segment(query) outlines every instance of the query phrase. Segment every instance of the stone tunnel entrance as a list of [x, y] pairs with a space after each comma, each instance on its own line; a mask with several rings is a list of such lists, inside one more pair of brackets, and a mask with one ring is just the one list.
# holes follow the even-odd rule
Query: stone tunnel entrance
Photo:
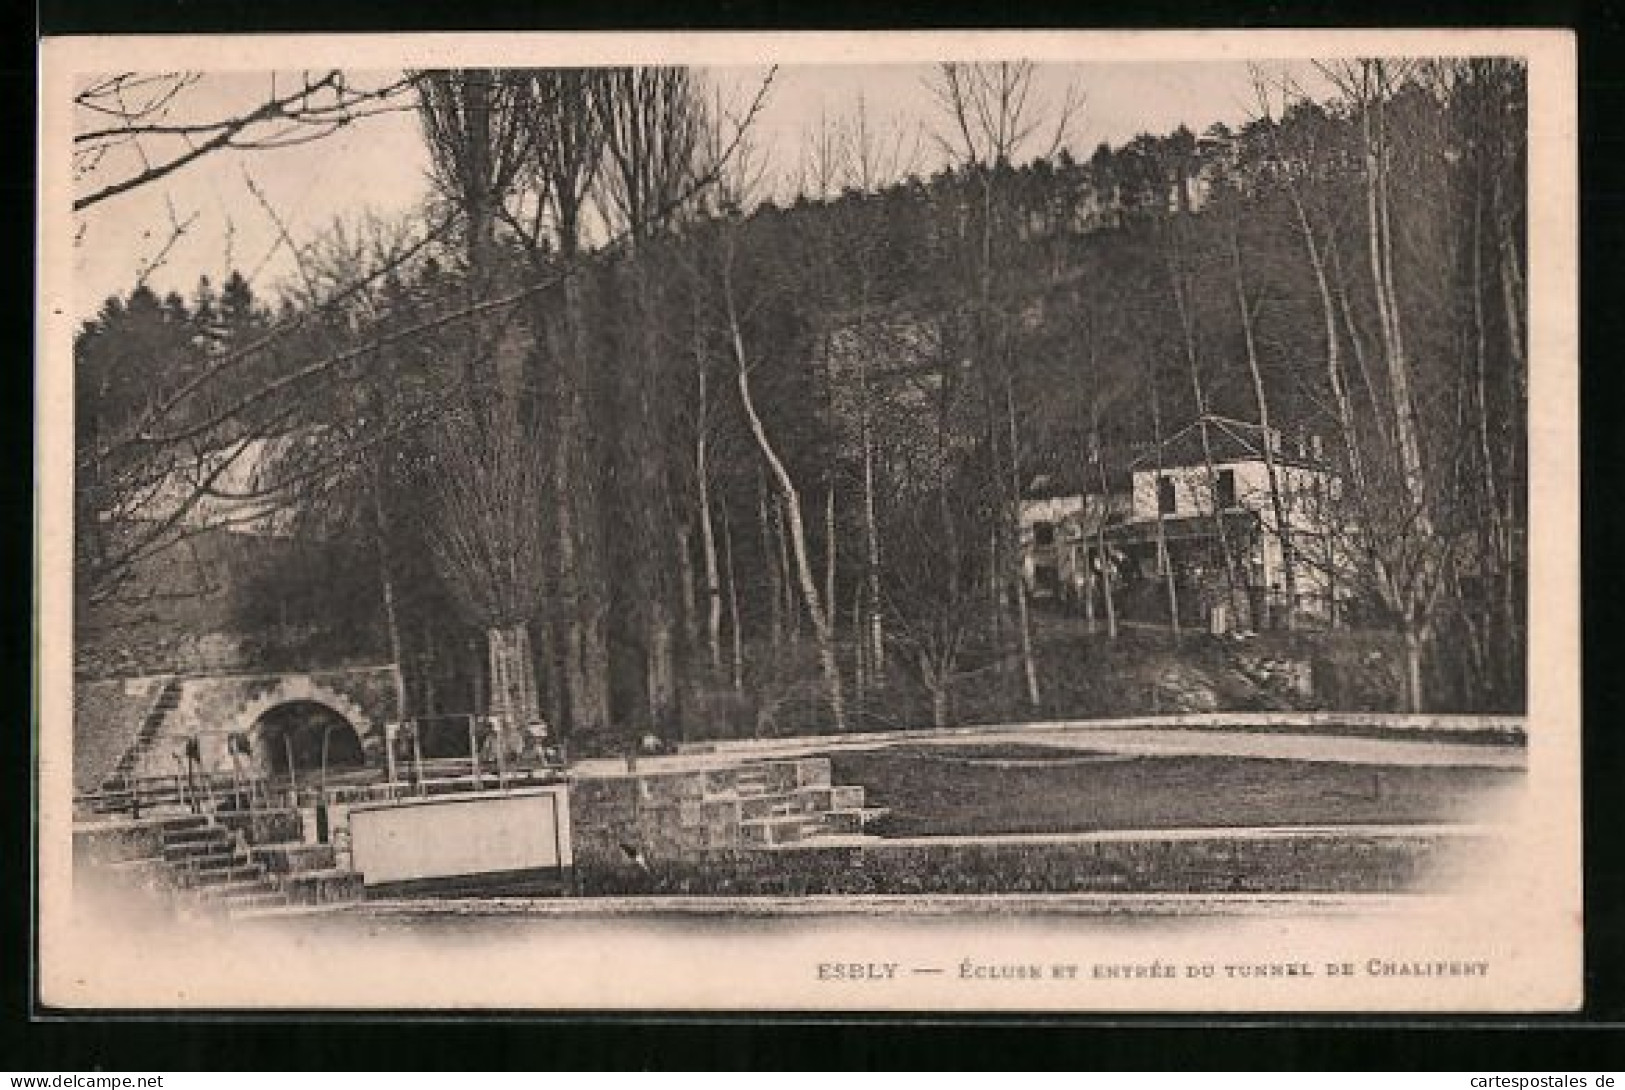
[[360, 736], [345, 717], [326, 705], [313, 700], [296, 700], [274, 706], [259, 716], [250, 732], [254, 760], [261, 773], [280, 780], [294, 776], [302, 783], [321, 778], [324, 771], [329, 776], [357, 771], [367, 766]]

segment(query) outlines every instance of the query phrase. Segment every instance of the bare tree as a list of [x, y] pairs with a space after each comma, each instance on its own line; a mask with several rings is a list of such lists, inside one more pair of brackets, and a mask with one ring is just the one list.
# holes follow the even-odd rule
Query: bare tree
[[571, 730], [587, 735], [604, 733], [610, 721], [609, 594], [603, 559], [601, 461], [589, 419], [588, 402], [593, 362], [590, 289], [593, 278], [582, 265], [583, 232], [605, 151], [600, 98], [607, 93], [607, 74], [592, 69], [546, 69], [530, 73], [530, 111], [523, 121], [531, 126], [533, 153], [529, 181], [533, 194], [532, 219], [527, 223], [511, 212], [508, 220], [538, 270], [562, 269], [561, 291], [535, 297], [532, 313], [538, 327], [545, 329], [554, 366], [551, 397], [554, 513], [563, 680]]
[[[1297, 605], [1297, 578], [1292, 521], [1287, 510], [1277, 463], [1276, 432], [1272, 424], [1269, 400], [1254, 329], [1254, 312], [1256, 305], [1249, 297], [1241, 250], [1239, 211], [1234, 211], [1231, 218], [1230, 235], [1233, 279], [1243, 337], [1244, 353], [1252, 385], [1260, 432], [1260, 444], [1266, 470], [1267, 488], [1273, 521], [1273, 528], [1281, 549], [1285, 609], [1284, 624], [1287, 629], [1295, 628]], [[1265, 611], [1267, 615], [1273, 606], [1266, 597]]]
[[[859, 434], [862, 463], [862, 505], [864, 540], [867, 656], [868, 665], [878, 677], [885, 673], [886, 658], [881, 581], [882, 566], [876, 503], [876, 471], [875, 412], [871, 394], [870, 357], [865, 345], [860, 345], [857, 360]], [[869, 194], [899, 180], [911, 170], [918, 153], [918, 130], [911, 143], [906, 128], [896, 123], [876, 123], [861, 96], [854, 114], [843, 127], [845, 185], [861, 194]], [[871, 325], [878, 232], [872, 231], [866, 217], [848, 235], [849, 265], [855, 265], [855, 306], [849, 320], [861, 341]]]
[[439, 484], [429, 540], [438, 571], [469, 615], [486, 632], [491, 712], [514, 729], [540, 720], [540, 707], [528, 626], [548, 585], [549, 561], [542, 532], [550, 469], [547, 444], [539, 435], [511, 428], [481, 429], [468, 420], [454, 420], [436, 431], [434, 447]]
[[[534, 89], [529, 79], [518, 73], [484, 69], [425, 71], [415, 75], [420, 97], [420, 116], [438, 187], [461, 214], [467, 265], [467, 292], [471, 305], [489, 299], [499, 276], [496, 230], [511, 199], [533, 166], [536, 132], [528, 122]], [[469, 322], [470, 346], [462, 355], [469, 404], [476, 426], [512, 426], [524, 383], [516, 353], [502, 351], [499, 342], [507, 327], [500, 314], [474, 318]]]
[[199, 72], [140, 73], [120, 72], [96, 77], [81, 86], [74, 96], [75, 128], [73, 157], [76, 181], [90, 188], [74, 198], [76, 213], [159, 181], [215, 153], [268, 151], [320, 140], [367, 116], [411, 108], [410, 80], [401, 76], [361, 85], [342, 70], [299, 73], [292, 78], [271, 74], [260, 100], [239, 111], [217, 112], [206, 75]]
[[642, 630], [646, 708], [650, 725], [666, 736], [677, 730], [679, 692], [677, 675], [678, 625], [671, 577], [683, 545], [659, 519], [670, 493], [665, 454], [671, 432], [669, 385], [674, 369], [661, 333], [662, 290], [652, 270], [651, 244], [671, 224], [681, 198], [696, 176], [706, 113], [698, 76], [688, 68], [648, 67], [612, 71], [600, 103], [607, 159], [602, 180], [605, 207], [628, 241], [621, 271], [631, 307], [628, 357], [618, 370], [619, 397], [628, 417], [617, 448], [623, 471], [623, 504], [635, 544], [629, 579]]
[[983, 64], [942, 64], [931, 87], [945, 119], [935, 140], [978, 188], [977, 235], [972, 254], [974, 286], [974, 355], [988, 392], [989, 424], [1002, 402], [1006, 427], [990, 429], [990, 436], [1004, 434], [1007, 488], [1006, 513], [994, 538], [996, 556], [1002, 553], [1003, 583], [1016, 604], [1016, 625], [1027, 704], [1036, 710], [1042, 703], [1019, 546], [1021, 485], [1020, 449], [1015, 416], [1014, 373], [1008, 363], [1009, 331], [996, 306], [996, 281], [1000, 271], [994, 248], [1015, 229], [1004, 213], [998, 179], [1038, 140], [1040, 158], [1057, 152], [1082, 105], [1076, 90], [1070, 86], [1052, 112], [1035, 92], [1036, 65], [1026, 61]]
[[1409, 349], [1406, 313], [1398, 283], [1393, 193], [1397, 135], [1389, 119], [1391, 100], [1413, 71], [1412, 63], [1370, 58], [1319, 65], [1320, 71], [1338, 87], [1357, 124], [1369, 293], [1377, 316], [1377, 345], [1387, 380], [1382, 418], [1387, 457], [1364, 465], [1367, 489], [1381, 489], [1382, 499], [1366, 506], [1375, 523], [1369, 528], [1375, 585], [1395, 618], [1406, 651], [1406, 706], [1417, 712], [1425, 706], [1424, 655], [1433, 632], [1436, 611], [1456, 543], [1439, 534], [1426, 466], [1416, 399], [1414, 365]]
[[809, 548], [802, 492], [770, 434], [755, 401], [750, 375], [757, 362], [747, 346], [736, 274], [739, 222], [745, 207], [754, 197], [748, 156], [738, 162], [719, 187], [719, 196], [730, 220], [723, 225], [719, 262], [719, 292], [727, 342], [734, 366], [736, 386], [752, 438], [768, 470], [783, 522], [780, 548], [787, 552], [791, 576], [813, 628], [831, 716], [837, 730], [846, 730], [847, 723], [844, 689], [835, 644], [835, 616], [837, 608], [829, 584], [821, 591]]

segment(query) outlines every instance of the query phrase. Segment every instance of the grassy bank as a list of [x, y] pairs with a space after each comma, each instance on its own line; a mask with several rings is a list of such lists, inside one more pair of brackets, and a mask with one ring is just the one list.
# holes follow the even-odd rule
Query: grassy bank
[[588, 896], [659, 895], [751, 896], [801, 896], [835, 894], [1206, 893], [1387, 893], [1428, 888], [1432, 881], [1454, 872], [1484, 844], [1473, 837], [1326, 835], [1297, 838], [1265, 839], [1223, 835], [1199, 840], [1151, 837], [1125, 841], [1078, 842], [830, 845], [771, 851], [718, 851], [691, 858], [656, 859], [641, 867], [611, 856], [577, 857], [577, 893]]
[[1385, 766], [1292, 760], [1191, 756], [1121, 758], [1075, 750], [1035, 746], [909, 746], [832, 754], [835, 783], [863, 785], [869, 804], [891, 810], [872, 829], [881, 835], [908, 836], [1086, 832], [1095, 830], [1298, 825], [1403, 824], [1474, 820], [1491, 792], [1520, 783], [1520, 772], [1482, 768]]

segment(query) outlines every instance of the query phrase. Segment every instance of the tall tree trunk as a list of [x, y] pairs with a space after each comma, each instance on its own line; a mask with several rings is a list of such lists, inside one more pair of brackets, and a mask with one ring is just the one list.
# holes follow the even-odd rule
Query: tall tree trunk
[[[1508, 485], [1504, 490], [1504, 526], [1521, 526], [1528, 520], [1523, 488], [1518, 485], [1526, 478], [1527, 412], [1527, 363], [1525, 333], [1526, 305], [1522, 267], [1508, 214], [1498, 216], [1497, 262], [1509, 358], [1507, 388], [1508, 414], [1515, 423], [1515, 441], [1503, 443], [1505, 459], [1502, 470]], [[1500, 588], [1502, 608], [1509, 622], [1509, 637], [1506, 655], [1509, 684], [1521, 702], [1526, 674], [1525, 662], [1526, 628], [1524, 596], [1519, 593], [1518, 573], [1523, 566], [1514, 543], [1509, 542], [1509, 559]]]
[[393, 670], [396, 704], [396, 720], [404, 722], [408, 717], [408, 693], [404, 675], [403, 646], [396, 602], [394, 581], [391, 570], [391, 554], [389, 546], [389, 531], [381, 496], [381, 477], [376, 459], [372, 459], [371, 468], [372, 481], [371, 496], [378, 556], [382, 602]]
[[1366, 492], [1364, 469], [1354, 411], [1341, 365], [1341, 340], [1338, 327], [1338, 306], [1329, 281], [1327, 266], [1306, 207], [1294, 185], [1289, 190], [1320, 302], [1329, 388], [1332, 394], [1351, 483], [1359, 496]]
[[486, 636], [490, 682], [491, 714], [503, 719], [510, 745], [517, 740], [519, 731], [541, 719], [540, 706], [528, 627], [524, 623], [507, 626], [487, 628]]
[[557, 568], [565, 601], [564, 685], [572, 734], [598, 737], [609, 730], [608, 590], [603, 571], [599, 469], [588, 425], [587, 388], [591, 347], [583, 273], [568, 276], [563, 285], [565, 337], [558, 338], [557, 415], [554, 423], [555, 441]]
[[723, 536], [731, 652], [731, 682], [736, 693], [743, 692], [744, 676], [744, 662], [743, 639], [731, 527], [731, 520], [728, 507], [725, 501], [721, 506], [723, 529]]
[[1203, 456], [1208, 504], [1211, 510], [1215, 535], [1218, 542], [1231, 611], [1239, 624], [1244, 614], [1236, 570], [1236, 561], [1224, 512], [1217, 500], [1217, 472], [1212, 451], [1206, 394], [1200, 367], [1194, 316], [1190, 305], [1183, 255], [1174, 225], [1169, 223], [1167, 233], [1168, 243], [1167, 262], [1180, 330], [1183, 353], [1187, 364], [1197, 415], [1197, 425]]
[[1423, 675], [1424, 637], [1416, 628], [1407, 623], [1402, 626], [1401, 632], [1404, 648], [1404, 662], [1406, 674], [1406, 711], [1412, 714], [1421, 714], [1425, 709], [1425, 691]]
[[1165, 521], [1162, 509], [1160, 492], [1164, 471], [1162, 455], [1163, 443], [1159, 397], [1156, 386], [1156, 375], [1152, 375], [1151, 403], [1155, 460], [1155, 485], [1157, 493], [1153, 498], [1156, 510], [1158, 565], [1164, 577], [1171, 629], [1176, 645], [1181, 637], [1181, 624], [1177, 584], [1171, 556], [1167, 543]]
[[929, 675], [931, 679], [927, 686], [930, 692], [933, 727], [940, 729], [949, 726], [949, 692], [947, 680], [937, 675]]
[[786, 500], [781, 496], [776, 496], [774, 504], [774, 524], [778, 554], [779, 572], [776, 584], [783, 589], [783, 611], [786, 618], [790, 647], [799, 647], [801, 632], [801, 602], [797, 592], [798, 574], [792, 558], [787, 515], [784, 508]]
[[836, 491], [833, 479], [827, 484], [824, 517], [825, 546], [824, 601], [833, 637], [837, 628], [836, 580], [838, 559], [836, 512]]
[[555, 425], [553, 431], [553, 502], [555, 541], [554, 572], [560, 600], [556, 614], [548, 626], [553, 635], [554, 684], [549, 686], [552, 701], [551, 718], [559, 728], [575, 736], [592, 729], [577, 716], [587, 688], [582, 640], [581, 589], [577, 558], [574, 509], [575, 491], [565, 484], [572, 480], [572, 443], [576, 437], [568, 421], [571, 417], [569, 383], [560, 343], [554, 336], [556, 368], [554, 395]]
[[687, 517], [673, 519], [681, 598], [682, 628], [687, 647], [692, 648], [699, 644], [702, 619], [698, 599], [698, 588], [693, 556], [693, 528]]
[[1502, 300], [1505, 317], [1508, 346], [1514, 364], [1513, 373], [1519, 376], [1527, 375], [1527, 361], [1525, 331], [1525, 292], [1522, 268], [1510, 223], [1501, 216], [1498, 226], [1498, 263], [1501, 274]]
[[1010, 515], [1018, 547], [1011, 549], [1013, 575], [1012, 584], [1016, 602], [1018, 630], [1027, 704], [1033, 711], [1040, 710], [1042, 704], [1029, 607], [1023, 575], [1023, 560], [1020, 547], [1020, 518], [1022, 486], [1019, 441], [1013, 394], [1013, 379], [1007, 369], [1005, 379], [1005, 413], [1008, 430], [1009, 455]]
[[1100, 567], [1099, 578], [1107, 627], [1108, 640], [1114, 642], [1118, 639], [1118, 625], [1113, 584], [1112, 567], [1105, 535], [1104, 518], [1097, 525], [1097, 545]]
[[698, 373], [699, 416], [700, 420], [696, 435], [695, 458], [696, 502], [698, 506], [706, 601], [706, 643], [710, 667], [714, 674], [720, 675], [722, 667], [721, 632], [722, 599], [716, 539], [711, 508], [710, 470], [708, 458], [709, 410], [706, 372], [702, 366]]
[[[1233, 223], [1231, 237], [1236, 295], [1241, 317], [1245, 354], [1251, 376], [1262, 439], [1262, 444], [1270, 502], [1282, 558], [1283, 587], [1285, 594], [1285, 626], [1289, 631], [1296, 627], [1297, 602], [1295, 560], [1291, 523], [1282, 492], [1275, 451], [1275, 433], [1272, 426], [1268, 398], [1256, 346], [1251, 311], [1247, 297], [1239, 239], [1239, 226]], [[1267, 546], [1267, 538], [1260, 542], [1261, 549]], [[1273, 605], [1266, 600], [1266, 613]]]
[[1360, 379], [1361, 386], [1371, 407], [1370, 419], [1375, 428], [1381, 449], [1391, 449], [1393, 445], [1392, 427], [1388, 419], [1387, 409], [1374, 375], [1365, 338], [1355, 318], [1336, 236], [1328, 238], [1327, 247], [1341, 322], [1347, 334], [1350, 352]]
[[1091, 419], [1091, 455], [1098, 473], [1101, 489], [1102, 509], [1096, 523], [1096, 538], [1100, 569], [1099, 573], [1104, 609], [1106, 615], [1108, 640], [1115, 642], [1118, 635], [1117, 621], [1111, 564], [1105, 532], [1110, 503], [1109, 479], [1106, 471], [1096, 422]]
[[780, 580], [779, 538], [777, 534], [776, 506], [770, 511], [766, 481], [764, 476], [759, 482], [758, 497], [758, 509], [762, 541], [763, 568], [768, 580], [770, 612], [770, 645], [776, 657], [783, 644], [784, 638], [783, 593]]
[[676, 624], [669, 605], [659, 599], [650, 603], [646, 631], [648, 641], [646, 682], [649, 701], [651, 722], [659, 736], [667, 738], [678, 737], [681, 727], [678, 714], [676, 659]]
[[[1491, 570], [1482, 572], [1482, 586], [1499, 588], [1504, 584], [1503, 576], [1511, 564], [1509, 532], [1502, 522], [1502, 502], [1497, 477], [1497, 465], [1491, 439], [1488, 370], [1488, 335], [1483, 296], [1486, 289], [1483, 272], [1483, 200], [1481, 187], [1475, 190], [1471, 267], [1473, 346], [1473, 389], [1472, 406], [1483, 497], [1481, 536], [1485, 543], [1484, 555], [1491, 565]], [[1512, 616], [1500, 608], [1500, 595], [1485, 594], [1480, 602], [1462, 603], [1464, 609], [1482, 610], [1489, 638], [1494, 639], [1499, 628], [1502, 644], [1511, 642]], [[1480, 678], [1483, 689], [1494, 690], [1501, 670], [1485, 669]]]
[[844, 731], [846, 727], [844, 700], [830, 617], [835, 604], [821, 602], [808, 551], [798, 490], [768, 436], [751, 394], [748, 361], [735, 308], [731, 283], [725, 283], [725, 292], [730, 334], [737, 367], [738, 388], [751, 432], [779, 490], [788, 522], [788, 534], [793, 551], [797, 579], [816, 638], [832, 716], [837, 730]]
[[678, 710], [676, 661], [677, 627], [670, 576], [674, 548], [659, 523], [659, 514], [667, 510], [667, 480], [662, 456], [665, 419], [662, 407], [662, 358], [654, 287], [646, 253], [634, 245], [626, 264], [634, 313], [637, 366], [626, 368], [625, 384], [634, 413], [635, 427], [625, 436], [634, 485], [626, 495], [635, 546], [631, 575], [643, 645], [645, 707], [651, 729], [663, 738], [676, 736]]
[[[1368, 252], [1388, 374], [1395, 436], [1406, 495], [1424, 535], [1428, 528], [1424, 480], [1419, 433], [1401, 317], [1393, 272], [1393, 247], [1388, 183], [1389, 169], [1385, 114], [1380, 94], [1367, 103], [1361, 113], [1365, 155]], [[1382, 61], [1369, 61], [1379, 80], [1384, 80]]]
[[853, 678], [854, 702], [857, 720], [862, 722], [867, 705], [868, 665], [868, 648], [864, 633], [864, 611], [865, 589], [860, 581], [854, 585], [852, 602], [851, 623], [853, 635]]
[[865, 362], [860, 351], [861, 394], [863, 402], [861, 414], [864, 493], [863, 497], [867, 590], [869, 660], [877, 679], [885, 671], [885, 648], [881, 598], [881, 562], [875, 492], [875, 456]]
[[1410, 540], [1405, 572], [1392, 572], [1389, 581], [1407, 650], [1409, 701], [1415, 711], [1422, 705], [1420, 660], [1429, 620], [1428, 613], [1442, 575], [1433, 540], [1433, 526], [1421, 452], [1421, 440], [1394, 272], [1390, 188], [1390, 156], [1384, 99], [1387, 92], [1387, 77], [1382, 60], [1361, 61], [1368, 84], [1376, 89], [1361, 102], [1360, 115], [1365, 181], [1367, 247], [1388, 380], [1391, 414]]

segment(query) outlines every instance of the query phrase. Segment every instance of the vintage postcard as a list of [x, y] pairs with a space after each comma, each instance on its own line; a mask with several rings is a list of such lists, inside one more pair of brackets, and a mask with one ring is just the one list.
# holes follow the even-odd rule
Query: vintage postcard
[[1582, 1002], [1578, 516], [1576, 70], [1569, 33], [1452, 30], [1399, 32], [611, 34], [56, 39], [43, 43], [39, 401], [38, 983], [42, 1008], [883, 1011], [1575, 1011]]

